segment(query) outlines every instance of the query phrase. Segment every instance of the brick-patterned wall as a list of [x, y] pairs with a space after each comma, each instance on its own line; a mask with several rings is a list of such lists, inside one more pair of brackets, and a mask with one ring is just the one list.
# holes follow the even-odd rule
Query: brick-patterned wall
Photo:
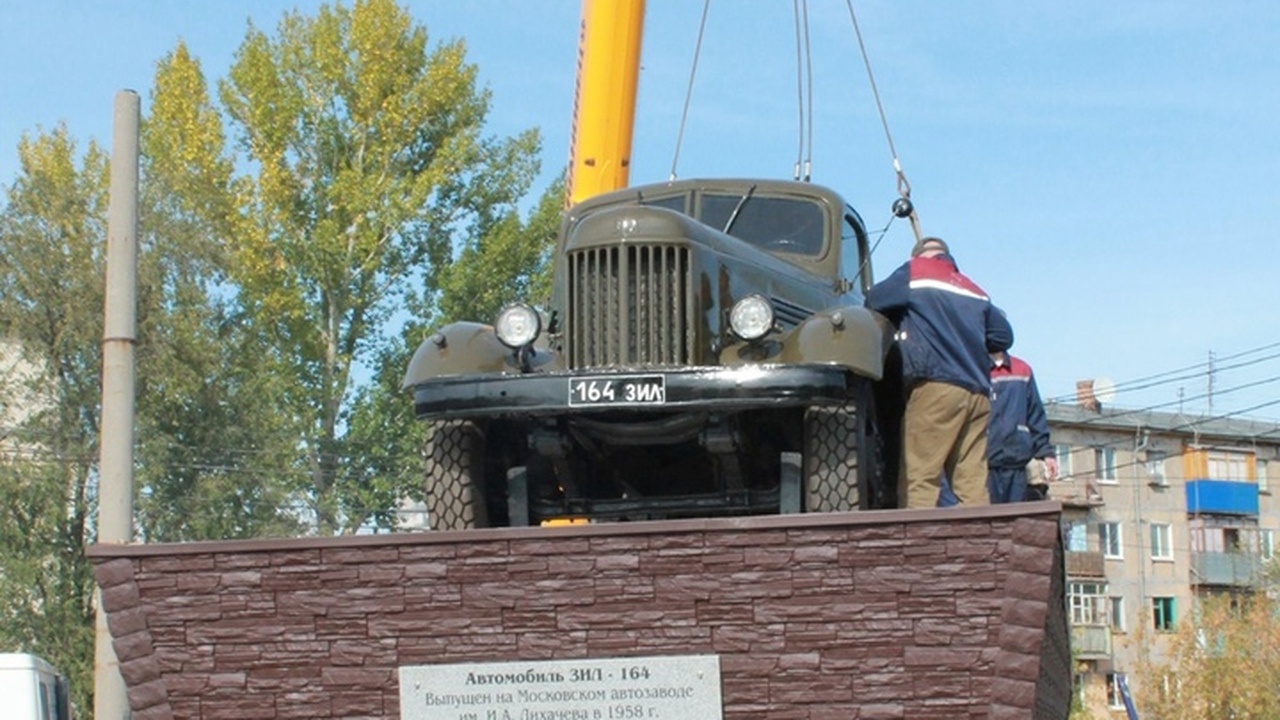
[[724, 719], [847, 720], [855, 718], [1066, 718], [1070, 685], [1057, 502], [987, 508], [823, 514], [289, 540], [95, 547], [90, 550], [135, 720], [195, 718], [399, 718], [397, 668], [404, 665], [712, 653], [720, 657]]

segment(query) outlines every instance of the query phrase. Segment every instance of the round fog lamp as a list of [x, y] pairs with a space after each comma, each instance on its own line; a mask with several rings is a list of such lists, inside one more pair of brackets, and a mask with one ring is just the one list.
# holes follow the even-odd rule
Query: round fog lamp
[[749, 295], [736, 302], [731, 310], [729, 319], [731, 329], [738, 337], [749, 341], [756, 340], [762, 337], [772, 329], [775, 319], [774, 313], [771, 303], [765, 298], [759, 295]]
[[513, 349], [523, 347], [533, 342], [539, 335], [541, 328], [540, 318], [536, 310], [526, 304], [515, 304], [503, 308], [500, 312], [494, 326], [496, 336], [503, 344]]

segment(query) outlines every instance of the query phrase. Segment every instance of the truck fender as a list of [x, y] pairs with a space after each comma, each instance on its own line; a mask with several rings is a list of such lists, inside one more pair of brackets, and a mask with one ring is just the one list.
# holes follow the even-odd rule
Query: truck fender
[[776, 363], [793, 364], [832, 363], [846, 366], [859, 375], [878, 380], [884, 377], [885, 359], [892, 342], [894, 328], [883, 316], [860, 306], [832, 307], [816, 313], [787, 331], [769, 336], [756, 343], [735, 343], [725, 348], [720, 357], [722, 364], [737, 365], [748, 363]]
[[[402, 389], [409, 389], [422, 382], [445, 376], [508, 372], [515, 373], [521, 372], [515, 351], [502, 344], [495, 335], [491, 325], [474, 322], [456, 322], [439, 329], [419, 345], [410, 362], [402, 384]], [[530, 367], [545, 367], [553, 355], [544, 348], [531, 349], [529, 360]]]
[[782, 338], [780, 361], [786, 363], [833, 363], [849, 366], [856, 374], [878, 380], [884, 376], [884, 361], [893, 339], [893, 327], [883, 316], [864, 307], [851, 305], [831, 308], [818, 312], [798, 325]]

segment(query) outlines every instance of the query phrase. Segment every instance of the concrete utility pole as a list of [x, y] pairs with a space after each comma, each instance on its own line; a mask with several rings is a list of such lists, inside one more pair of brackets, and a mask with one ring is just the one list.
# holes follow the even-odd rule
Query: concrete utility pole
[[1209, 351], [1208, 357], [1207, 384], [1207, 415], [1213, 417], [1213, 406], [1215, 365], [1215, 356], [1213, 351]]
[[[127, 543], [133, 540], [133, 487], [135, 392], [136, 293], [139, 172], [139, 136], [140, 98], [133, 90], [121, 90], [115, 95], [110, 173], [103, 363], [98, 530], [97, 543]], [[98, 720], [125, 720], [131, 716], [127, 696], [99, 593], [96, 620], [94, 717]]]

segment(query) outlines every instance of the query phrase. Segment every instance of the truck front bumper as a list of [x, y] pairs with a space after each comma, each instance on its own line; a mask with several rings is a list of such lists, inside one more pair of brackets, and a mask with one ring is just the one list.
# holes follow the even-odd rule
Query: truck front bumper
[[748, 365], [733, 367], [703, 367], [660, 370], [629, 369], [625, 371], [471, 375], [442, 377], [417, 384], [413, 389], [416, 416], [421, 419], [511, 416], [542, 416], [627, 410], [646, 412], [742, 410], [760, 408], [840, 404], [854, 397], [858, 382], [868, 382], [840, 364], [811, 364], [807, 365]]

